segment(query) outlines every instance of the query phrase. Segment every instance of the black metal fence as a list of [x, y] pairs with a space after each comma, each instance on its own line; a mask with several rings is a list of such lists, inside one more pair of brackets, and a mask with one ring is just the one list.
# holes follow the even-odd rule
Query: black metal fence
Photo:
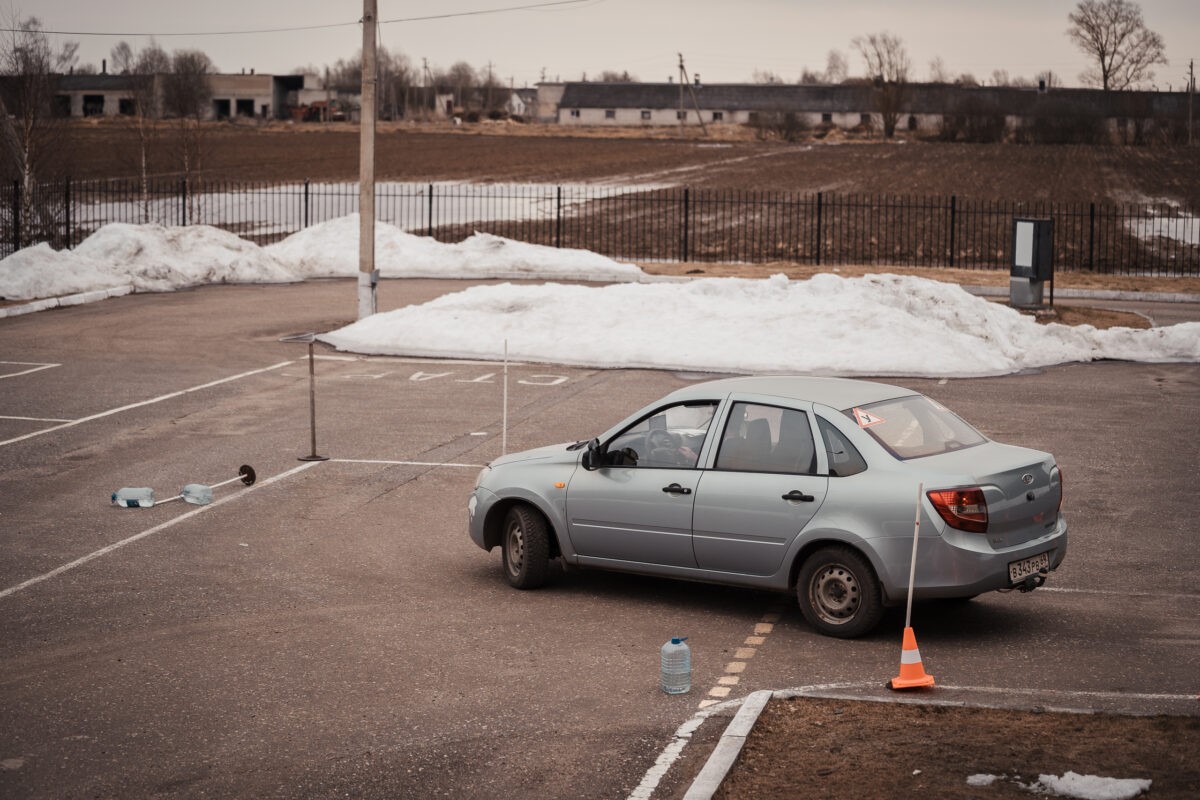
[[[413, 233], [456, 242], [477, 231], [537, 244], [587, 249], [615, 258], [636, 261], [837, 264], [1007, 269], [1011, 263], [1012, 221], [1016, 216], [1054, 219], [1055, 269], [1131, 275], [1200, 276], [1200, 213], [1169, 204], [1037, 203], [968, 200], [955, 197], [772, 192], [596, 185], [575, 186], [381, 183], [376, 188], [376, 218]], [[58, 248], [74, 247], [98, 228], [108, 223], [209, 224], [264, 245], [304, 228], [358, 211], [358, 184], [312, 182], [275, 184], [116, 180], [112, 181], [62, 181], [23, 192], [18, 183], [0, 187], [0, 256], [41, 241]]]

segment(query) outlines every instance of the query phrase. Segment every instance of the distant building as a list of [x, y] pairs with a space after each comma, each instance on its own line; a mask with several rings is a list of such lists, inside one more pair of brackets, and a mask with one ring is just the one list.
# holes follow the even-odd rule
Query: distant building
[[[304, 110], [318, 102], [328, 109], [338, 109], [337, 114], [340, 119], [357, 118], [359, 95], [345, 95], [319, 88], [319, 78], [314, 75], [277, 75], [251, 73], [209, 75], [209, 81], [212, 97], [206, 118], [218, 120], [236, 118], [293, 119], [293, 109]], [[79, 117], [132, 115], [136, 112], [134, 99], [137, 87], [144, 81], [152, 81], [161, 98], [163, 76], [113, 75], [106, 74], [78, 75], [56, 75], [54, 102], [55, 113], [62, 116]], [[319, 119], [331, 119], [331, 115], [327, 113], [315, 117]]]
[[[806, 128], [881, 128], [879, 105], [880, 89], [868, 83], [827, 85], [630, 83], [571, 82], [539, 84], [538, 120], [569, 126], [654, 126], [751, 124], [768, 115], [793, 115], [797, 123]], [[905, 86], [898, 106], [897, 130], [929, 132], [939, 130], [946, 117], [966, 115], [1001, 117], [1009, 130], [1022, 121], [1044, 115], [1101, 117], [1114, 132], [1126, 119], [1186, 118], [1187, 93], [1133, 92], [1105, 92], [1089, 89], [1051, 89], [1004, 87], [968, 87], [940, 84], [910, 84]]]

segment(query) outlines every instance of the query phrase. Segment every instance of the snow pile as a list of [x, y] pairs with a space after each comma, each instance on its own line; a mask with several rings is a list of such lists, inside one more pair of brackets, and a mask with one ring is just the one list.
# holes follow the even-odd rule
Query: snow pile
[[1122, 779], [1079, 774], [1069, 770], [1062, 776], [1041, 774], [1038, 781], [1028, 784], [1021, 782], [1019, 775], [1012, 778], [1006, 775], [975, 774], [967, 778], [967, 786], [978, 787], [992, 786], [997, 780], [1010, 780], [1021, 788], [1037, 794], [1073, 798], [1077, 800], [1132, 800], [1150, 789], [1152, 781], [1148, 779]]
[[1083, 800], [1131, 800], [1140, 794], [1149, 791], [1152, 781], [1147, 779], [1121, 779], [1080, 774], [1069, 771], [1060, 777], [1041, 773], [1037, 782], [1026, 787], [1032, 791]]
[[211, 283], [248, 282], [273, 283], [297, 280], [291, 271], [256, 245], [225, 231], [207, 226], [170, 227], [116, 223], [104, 227], [90, 236], [74, 250], [55, 251], [45, 243], [21, 250], [0, 261], [0, 296], [9, 299], [27, 299], [58, 296], [131, 285], [136, 291], [158, 292]]
[[[354, 276], [358, 270], [358, 215], [352, 215], [305, 229], [276, 244], [264, 248], [221, 229], [202, 225], [178, 227], [116, 223], [104, 226], [73, 250], [54, 251], [47, 243], [25, 248], [0, 261], [0, 298], [15, 300], [54, 297], [131, 285], [135, 291], [158, 292], [214, 283], [275, 283], [297, 281], [307, 278]], [[376, 223], [376, 265], [384, 277], [490, 278], [619, 281], [643, 279], [641, 269], [586, 251], [532, 245], [479, 233], [458, 244], [445, 244], [429, 238], [411, 235], [385, 223]]]
[[[645, 275], [636, 265], [621, 263], [589, 251], [532, 245], [480, 232], [457, 244], [444, 244], [430, 238], [413, 235], [387, 223], [376, 222], [375, 262], [383, 277], [484, 278], [618, 281], [639, 279]], [[359, 216], [354, 214], [305, 229], [276, 244], [264, 248], [268, 254], [292, 266], [304, 277], [355, 276], [359, 268], [358, 241]]]
[[1142, 361], [1200, 361], [1200, 322], [1146, 330], [1041, 325], [1008, 307], [976, 298], [957, 286], [920, 278], [882, 275], [848, 279], [828, 274], [793, 283], [780, 274], [765, 280], [716, 278], [666, 284], [628, 284], [597, 287], [554, 285], [473, 287], [423, 304], [376, 315], [319, 338], [341, 350], [371, 354], [498, 359], [507, 340], [510, 359], [601, 367], [650, 368], [744, 373], [793, 372], [813, 374], [959, 377], [1003, 374], [1060, 363], [1111, 358]]

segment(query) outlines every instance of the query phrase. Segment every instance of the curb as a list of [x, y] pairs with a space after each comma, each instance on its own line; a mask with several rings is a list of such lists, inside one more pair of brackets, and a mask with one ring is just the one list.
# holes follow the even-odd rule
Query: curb
[[[785, 700], [800, 697], [810, 697], [857, 702], [893, 703], [960, 708], [984, 708], [1027, 711], [1032, 713], [1049, 712], [1086, 715], [1104, 712], [1093, 708], [1064, 705], [1051, 706], [1041, 703], [991, 703], [961, 698], [932, 697], [924, 693], [883, 697], [853, 693], [853, 689], [867, 687], [878, 688], [878, 684], [845, 683], [808, 686], [777, 690], [757, 690], [741, 700], [730, 701], [712, 709], [708, 709], [708, 713], [740, 703], [741, 707], [722, 735], [713, 751], [685, 794], [683, 800], [710, 800], [720, 787], [735, 763], [746, 740], [768, 702], [773, 699]], [[940, 688], [944, 691], [972, 694], [995, 692], [1011, 693], [1015, 690], [945, 685]], [[1190, 703], [1191, 695], [1161, 695], [1157, 698]], [[1157, 713], [1153, 711], [1137, 712], [1105, 712], [1139, 716]], [[701, 712], [694, 718], [703, 721], [706, 712]]]
[[768, 690], [760, 690], [752, 693], [745, 698], [741, 708], [727, 727], [706, 763], [689, 788], [684, 796], [684, 800], [709, 800], [719, 788], [738, 757], [759, 716], [775, 692]]
[[90, 291], [65, 296], [48, 298], [14, 306], [0, 307], [0, 318], [13, 317], [55, 308], [74, 306], [133, 293], [135, 287], [129, 285], [107, 289]]
[[[1200, 295], [1185, 293], [1149, 292], [1062, 288], [1055, 290], [1055, 297], [1070, 299], [1082, 299], [1179, 303], [1200, 303]], [[1011, 291], [1002, 287], [964, 284], [962, 288], [972, 294], [982, 296], [1008, 297]]]

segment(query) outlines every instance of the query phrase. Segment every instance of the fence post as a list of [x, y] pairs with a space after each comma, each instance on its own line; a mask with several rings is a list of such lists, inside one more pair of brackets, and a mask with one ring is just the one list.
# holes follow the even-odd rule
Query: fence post
[[73, 246], [71, 207], [71, 180], [69, 176], [65, 178], [64, 187], [65, 225], [66, 243], [66, 248], [70, 250]]
[[306, 178], [304, 183], [303, 208], [303, 229], [309, 227], [310, 223], [310, 179]]
[[427, 236], [432, 238], [433, 234], [434, 195], [433, 197], [434, 187], [431, 182], [428, 186], [427, 228]]
[[950, 199], [950, 219], [949, 242], [949, 265], [952, 269], [955, 265], [956, 235], [956, 196], [952, 195]]
[[1091, 202], [1089, 212], [1089, 237], [1088, 260], [1088, 271], [1094, 271], [1094, 255], [1095, 233], [1095, 218], [1096, 214], [1095, 203]]
[[821, 266], [822, 237], [822, 223], [823, 195], [822, 191], [817, 193], [816, 216], [816, 265]]
[[180, 180], [180, 226], [187, 226], [187, 183], [186, 178]]
[[13, 238], [12, 240], [14, 252], [21, 249], [21, 208], [22, 204], [21, 187], [19, 180], [13, 180], [13, 205], [12, 209], [13, 231]]
[[681, 261], [685, 263], [688, 261], [689, 214], [689, 188], [684, 188], [683, 197], [682, 220], [681, 254], [682, 256]]
[[562, 205], [562, 185], [556, 187], [556, 202], [555, 235], [555, 248], [561, 248]]

